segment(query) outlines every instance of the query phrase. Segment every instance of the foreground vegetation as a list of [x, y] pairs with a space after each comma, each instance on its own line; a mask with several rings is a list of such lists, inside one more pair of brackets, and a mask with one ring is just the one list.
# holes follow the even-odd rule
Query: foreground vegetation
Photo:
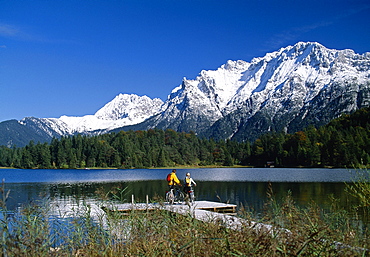
[[135, 131], [121, 132], [89, 137], [80, 135], [58, 139], [53, 139], [51, 143], [36, 144], [32, 142], [22, 148], [8, 148], [4, 146], [0, 146], [0, 166], [20, 168], [68, 168], [72, 169], [90, 167], [139, 168], [175, 166], [180, 165], [193, 165], [197, 166], [214, 165], [230, 166], [234, 165], [255, 166], [263, 166], [270, 165], [287, 167], [292, 166], [321, 167], [329, 166], [340, 167], [370, 166], [370, 108], [364, 108], [350, 115], [345, 115], [318, 129], [311, 127], [293, 134], [279, 133], [270, 133], [262, 136], [254, 142], [216, 141], [209, 139], [199, 138], [193, 133], [179, 133], [172, 130], [161, 130]]
[[[360, 201], [360, 206], [354, 206], [353, 214], [338, 208], [338, 202], [333, 198], [330, 210], [322, 210], [314, 202], [306, 207], [298, 207], [294, 202], [289, 191], [283, 199], [276, 199], [270, 186], [267, 192], [268, 200], [265, 204], [263, 213], [254, 213], [241, 207], [238, 215], [248, 221], [254, 220], [271, 225], [281, 233], [271, 233], [271, 231], [249, 226], [248, 223], [239, 230], [227, 228], [220, 220], [211, 219], [207, 222], [198, 221], [190, 215], [182, 215], [156, 210], [148, 215], [142, 213], [132, 212], [126, 217], [113, 213], [107, 216], [101, 213], [93, 218], [91, 206], [87, 204], [81, 204], [69, 213], [55, 206], [51, 208], [49, 203], [29, 205], [15, 212], [6, 211], [5, 206], [7, 191], [1, 188], [3, 209], [0, 230], [0, 244], [2, 256], [369, 256], [370, 242], [369, 220], [363, 224], [363, 217], [368, 217], [370, 209], [368, 203], [370, 188], [368, 177], [369, 173], [365, 172], [363, 178], [368, 178], [359, 183], [355, 182], [354, 187], [348, 186], [348, 193], [365, 201]], [[101, 194], [102, 205], [108, 205], [111, 200], [118, 200], [126, 198], [124, 190]], [[153, 200], [163, 203], [161, 198]]]

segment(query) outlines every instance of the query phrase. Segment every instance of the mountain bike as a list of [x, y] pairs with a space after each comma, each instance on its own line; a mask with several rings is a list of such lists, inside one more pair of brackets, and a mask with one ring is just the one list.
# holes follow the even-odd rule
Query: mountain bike
[[176, 203], [174, 202], [180, 203], [184, 202], [185, 196], [183, 192], [181, 191], [179, 187], [174, 187], [176, 188], [170, 189], [170, 190], [166, 192], [166, 196], [165, 197], [167, 202], [172, 205], [172, 204]]

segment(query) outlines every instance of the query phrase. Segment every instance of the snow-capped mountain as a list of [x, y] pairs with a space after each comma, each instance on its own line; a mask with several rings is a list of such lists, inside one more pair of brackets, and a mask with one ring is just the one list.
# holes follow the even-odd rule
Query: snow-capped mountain
[[25, 118], [19, 122], [41, 133], [47, 133], [50, 137], [61, 135], [104, 133], [112, 130], [129, 129], [169, 128], [179, 131], [193, 131], [201, 135], [218, 139], [252, 140], [261, 134], [270, 131], [283, 131], [292, 132], [300, 130], [309, 125], [322, 125], [344, 113], [351, 113], [357, 109], [370, 105], [370, 53], [357, 54], [352, 50], [338, 50], [328, 49], [318, 43], [300, 42], [293, 46], [289, 46], [268, 54], [263, 57], [255, 58], [248, 62], [240, 60], [227, 62], [216, 70], [204, 70], [194, 79], [183, 79], [181, 85], [173, 89], [164, 103], [159, 99], [153, 99], [143, 96], [120, 94], [93, 115], [78, 117], [63, 116], [57, 119]]
[[33, 128], [37, 131], [45, 133], [50, 137], [58, 137], [67, 135], [82, 134], [92, 134], [103, 133], [106, 131], [125, 126], [139, 123], [152, 116], [158, 113], [163, 104], [162, 100], [158, 98], [152, 99], [146, 96], [140, 96], [133, 94], [118, 94], [115, 98], [100, 109], [93, 115], [88, 115], [80, 117], [62, 116], [59, 118], [40, 118], [28, 117], [21, 120], [20, 123]]
[[166, 128], [171, 128], [180, 131], [188, 131], [192, 130], [196, 132], [202, 131], [210, 126], [230, 112], [230, 103], [244, 83], [242, 80], [243, 72], [249, 68], [250, 64], [244, 61], [228, 61], [227, 64], [223, 65], [217, 70], [203, 70], [195, 80], [189, 80], [184, 78], [181, 85], [173, 90], [169, 96], [163, 107], [163, 111], [149, 121], [149, 127]]
[[250, 63], [243, 61], [229, 61], [216, 70], [202, 71], [195, 80], [184, 79], [181, 86], [173, 90], [164, 106], [164, 111], [146, 121], [147, 127], [169, 128], [181, 131], [193, 130], [199, 134], [219, 139], [232, 138], [240, 140], [250, 140], [267, 131], [284, 131], [292, 132], [302, 129], [309, 124], [316, 125], [322, 125], [344, 113], [349, 113], [359, 108], [369, 106], [370, 96], [370, 53], [358, 54], [351, 50], [336, 50], [328, 49], [318, 43], [300, 42], [293, 46], [289, 46], [259, 58], [254, 58]]

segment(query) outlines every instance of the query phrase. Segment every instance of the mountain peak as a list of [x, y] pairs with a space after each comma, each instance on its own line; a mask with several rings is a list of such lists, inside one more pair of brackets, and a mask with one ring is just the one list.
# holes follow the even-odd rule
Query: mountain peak
[[134, 122], [140, 122], [149, 117], [156, 114], [160, 109], [164, 102], [161, 99], [157, 98], [152, 99], [145, 95], [143, 96], [139, 96], [135, 94], [119, 94], [111, 101], [95, 113], [95, 117], [99, 119], [107, 120], [111, 120], [128, 119]]

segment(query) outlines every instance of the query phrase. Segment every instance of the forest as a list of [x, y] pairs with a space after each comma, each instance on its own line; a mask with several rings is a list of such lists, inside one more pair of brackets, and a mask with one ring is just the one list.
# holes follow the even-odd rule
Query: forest
[[152, 129], [145, 131], [123, 131], [95, 136], [86, 136], [78, 135], [53, 139], [50, 143], [36, 143], [32, 141], [26, 146], [9, 148], [5, 146], [0, 146], [0, 166], [27, 169], [65, 169], [88, 168], [142, 168], [188, 166], [232, 166], [236, 165], [260, 167], [272, 166], [277, 167], [369, 167], [370, 163], [370, 108], [363, 108], [350, 115], [344, 115], [319, 128], [309, 127], [304, 130], [290, 134], [282, 132], [272, 132], [261, 136], [253, 142], [238, 142], [230, 140], [216, 141], [212, 139], [200, 138], [194, 133], [177, 132], [173, 130], [165, 130]]

